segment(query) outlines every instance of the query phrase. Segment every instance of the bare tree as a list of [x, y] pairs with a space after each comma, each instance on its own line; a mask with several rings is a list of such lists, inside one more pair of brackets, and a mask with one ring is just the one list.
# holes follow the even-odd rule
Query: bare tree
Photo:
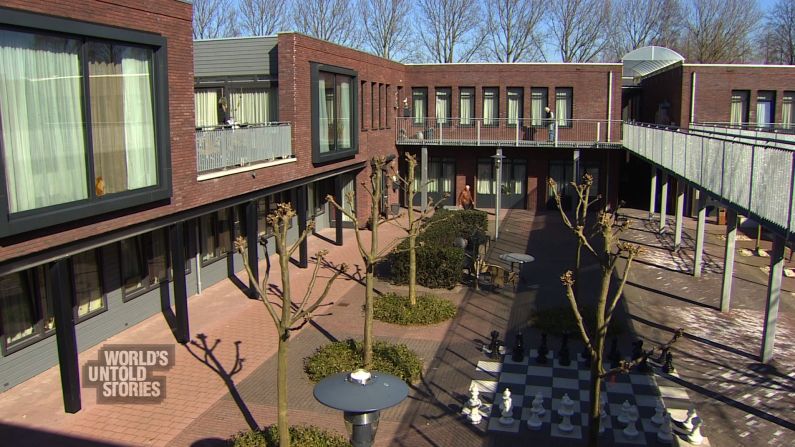
[[366, 50], [384, 58], [391, 59], [404, 55], [409, 41], [411, 30], [409, 23], [409, 12], [411, 5], [409, 0], [362, 0], [360, 6], [364, 26], [362, 31], [363, 35], [363, 44]]
[[683, 47], [685, 57], [694, 62], [703, 63], [730, 63], [747, 61], [751, 57], [753, 48], [750, 40], [759, 20], [759, 10], [756, 0], [691, 0], [684, 12], [685, 40]]
[[241, 32], [246, 35], [253, 36], [264, 36], [271, 35], [282, 30], [285, 26], [286, 16], [290, 6], [289, 2], [285, 0], [239, 0], [240, 24]]
[[608, 45], [608, 39], [610, 16], [610, 4], [608, 0], [560, 0], [551, 3], [548, 19], [548, 28], [557, 49], [563, 62], [591, 62], [595, 60], [601, 55]]
[[480, 52], [486, 36], [485, 29], [480, 26], [481, 11], [479, 2], [471, 0], [419, 0], [419, 18], [417, 22], [418, 31], [424, 52], [423, 59], [439, 63], [468, 62]]
[[488, 40], [493, 54], [497, 61], [510, 63], [514, 62], [540, 60], [544, 60], [543, 47], [539, 27], [545, 12], [543, 0], [487, 0], [486, 5], [488, 12], [488, 25], [489, 35]]
[[356, 26], [357, 22], [354, 18], [354, 4], [352, 0], [302, 0], [293, 3], [292, 17], [295, 30], [316, 38], [344, 45], [352, 46], [356, 44], [358, 39], [358, 30]]
[[778, 0], [771, 8], [767, 15], [765, 27], [768, 31], [765, 41], [768, 45], [765, 45], [770, 53], [770, 62], [784, 64], [795, 65], [795, 0]]
[[610, 45], [611, 59], [618, 60], [631, 50], [650, 45], [657, 45], [671, 47], [677, 47], [678, 27], [681, 15], [679, 1], [675, 0], [617, 0], [614, 4], [611, 30]]
[[[304, 231], [292, 245], [287, 245], [287, 233], [295, 213], [290, 204], [279, 204], [276, 210], [267, 217], [268, 221], [273, 227], [273, 232], [281, 273], [281, 291], [276, 296], [278, 302], [274, 303], [269, 299], [268, 286], [269, 276], [266, 272], [261, 284], [251, 281], [258, 298], [262, 301], [278, 332], [277, 371], [277, 425], [280, 439], [279, 446], [290, 447], [290, 440], [288, 418], [287, 383], [287, 360], [289, 341], [292, 332], [298, 330], [313, 318], [313, 314], [322, 304], [337, 277], [348, 268], [343, 263], [328, 281], [322, 293], [315, 298], [311, 298], [321, 265], [327, 252], [322, 250], [316, 254], [316, 263], [306, 291], [300, 302], [292, 300], [290, 277], [290, 260], [291, 256], [314, 228], [314, 221], [310, 222]], [[235, 242], [236, 250], [242, 254], [244, 266], [250, 278], [254, 278], [252, 267], [248, 262], [246, 238], [238, 237]]]
[[193, 39], [208, 39], [234, 36], [238, 34], [237, 27], [237, 13], [232, 0], [193, 0]]

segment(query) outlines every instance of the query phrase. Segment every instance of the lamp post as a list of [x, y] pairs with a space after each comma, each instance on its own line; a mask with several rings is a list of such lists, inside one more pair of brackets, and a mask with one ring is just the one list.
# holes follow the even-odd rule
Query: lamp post
[[501, 201], [502, 180], [501, 169], [502, 160], [505, 158], [502, 154], [502, 149], [498, 146], [497, 150], [495, 155], [490, 157], [493, 158], [496, 169], [496, 192], [495, 215], [495, 241], [499, 236], [500, 209]]
[[339, 373], [328, 377], [320, 381], [314, 388], [314, 396], [321, 404], [344, 412], [345, 425], [352, 447], [368, 447], [372, 445], [377, 431], [381, 410], [397, 405], [407, 397], [408, 387], [402, 380], [395, 376], [389, 374], [377, 372], [373, 373], [360, 369], [350, 373]]

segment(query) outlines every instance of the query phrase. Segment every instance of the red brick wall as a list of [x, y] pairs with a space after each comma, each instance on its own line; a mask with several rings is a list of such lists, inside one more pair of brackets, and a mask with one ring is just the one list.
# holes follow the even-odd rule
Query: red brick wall
[[660, 105], [667, 101], [670, 106], [669, 123], [657, 123], [666, 125], [672, 123], [681, 126], [687, 126], [688, 114], [682, 110], [684, 104], [689, 104], [689, 95], [683, 94], [683, 68], [679, 66], [643, 80], [641, 84], [642, 92], [640, 108], [640, 121], [648, 123], [656, 123], [656, 114]]

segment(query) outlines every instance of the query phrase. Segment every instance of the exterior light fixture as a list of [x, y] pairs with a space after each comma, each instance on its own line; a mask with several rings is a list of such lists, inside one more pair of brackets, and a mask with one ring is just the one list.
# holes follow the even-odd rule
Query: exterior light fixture
[[497, 150], [495, 155], [491, 156], [494, 160], [496, 171], [496, 186], [495, 221], [495, 240], [498, 239], [499, 234], [500, 212], [502, 189], [502, 171], [501, 167], [502, 161], [505, 158], [502, 154], [502, 149], [498, 146]]
[[361, 369], [349, 373], [339, 373], [328, 377], [320, 381], [315, 387], [313, 392], [315, 399], [325, 406], [343, 411], [346, 429], [353, 447], [367, 447], [371, 446], [375, 438], [380, 417], [380, 411], [398, 404], [408, 396], [408, 387], [405, 382], [395, 376], [379, 372], [371, 372]]

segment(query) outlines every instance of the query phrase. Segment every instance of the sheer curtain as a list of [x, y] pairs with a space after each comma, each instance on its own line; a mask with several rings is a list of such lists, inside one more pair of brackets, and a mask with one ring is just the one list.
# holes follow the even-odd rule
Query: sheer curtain
[[477, 184], [476, 189], [478, 194], [491, 194], [494, 189], [494, 183], [492, 171], [493, 168], [491, 163], [485, 162], [478, 162], [478, 173]]
[[448, 104], [448, 93], [445, 91], [436, 91], [436, 111], [435, 115], [437, 124], [447, 124], [448, 112], [449, 109]]
[[491, 125], [496, 124], [496, 99], [494, 91], [487, 91], [484, 93], [483, 116], [483, 125]]
[[413, 92], [413, 102], [414, 124], [424, 124], [425, 116], [426, 102], [426, 98], [425, 93], [421, 92]]
[[351, 125], [352, 121], [351, 110], [351, 78], [345, 76], [337, 75], [337, 105], [338, 109], [337, 124], [337, 149], [347, 149], [351, 148], [351, 144], [352, 130]]
[[198, 90], [194, 92], [195, 108], [195, 127], [203, 127], [216, 126], [218, 123], [218, 91], [214, 89], [211, 90], [206, 89], [202, 90]]
[[508, 124], [517, 125], [520, 117], [519, 115], [521, 96], [519, 93], [520, 92], [512, 91], [508, 93]]
[[75, 300], [78, 310], [78, 318], [103, 308], [104, 306], [100, 284], [100, 270], [96, 258], [95, 250], [91, 250], [76, 255], [72, 257], [72, 263], [74, 275]]
[[451, 162], [448, 161], [443, 163], [442, 167], [443, 171], [442, 182], [442, 193], [450, 193], [452, 197], [453, 189], [453, 182], [455, 178], [455, 165]]
[[439, 192], [439, 188], [440, 172], [441, 171], [439, 162], [435, 160], [430, 160], [428, 166], [428, 175], [429, 179], [428, 190], [427, 188], [428, 193], [435, 193]]
[[231, 92], [230, 97], [232, 116], [237, 123], [254, 124], [266, 123], [270, 121], [269, 108], [270, 94], [268, 89], [262, 88], [254, 88], [250, 89], [243, 89]]
[[532, 119], [531, 124], [534, 126], [543, 126], [544, 110], [546, 100], [544, 92], [539, 89], [534, 89], [531, 94], [531, 108], [532, 106], [531, 115]]
[[556, 106], [555, 110], [558, 126], [566, 126], [571, 125], [569, 121], [571, 118], [570, 114], [571, 98], [571, 90], [560, 90], [556, 92]]
[[795, 94], [792, 92], [785, 92], [783, 99], [782, 106], [782, 117], [781, 115], [782, 127], [785, 129], [791, 129], [793, 125], [793, 102]]
[[127, 186], [129, 190], [156, 185], [157, 181], [156, 150], [154, 127], [154, 111], [152, 101], [153, 96], [151, 91], [152, 81], [150, 76], [151, 70], [150, 51], [140, 48], [119, 46], [115, 48], [121, 53], [121, 68], [123, 79], [124, 124], [124, 138], [126, 158], [127, 178]]
[[318, 81], [318, 98], [319, 102], [318, 106], [319, 114], [319, 136], [320, 152], [329, 152], [331, 143], [333, 140], [331, 133], [332, 131], [333, 115], [333, 76], [327, 73], [320, 73]]
[[471, 120], [472, 114], [472, 91], [461, 91], [460, 104], [460, 125], [468, 125], [472, 124]]
[[738, 125], [743, 123], [744, 120], [745, 98], [744, 92], [732, 92], [731, 100], [730, 119], [730, 124], [734, 124]]
[[11, 213], [34, 209], [87, 198], [85, 149], [81, 97], [80, 43], [75, 40], [4, 30], [0, 32], [0, 106], [2, 127], [3, 151], [9, 207]]

